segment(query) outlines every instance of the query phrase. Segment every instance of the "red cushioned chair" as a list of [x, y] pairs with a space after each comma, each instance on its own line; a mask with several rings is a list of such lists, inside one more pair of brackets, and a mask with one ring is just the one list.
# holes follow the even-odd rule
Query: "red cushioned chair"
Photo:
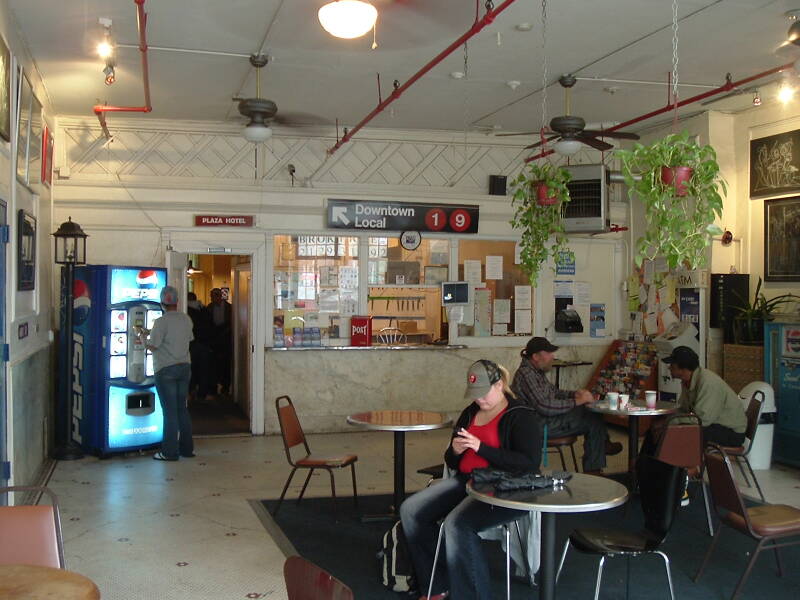
[[29, 486], [0, 487], [0, 494], [21, 493], [34, 493], [39, 499], [43, 493], [49, 497], [51, 505], [26, 505], [0, 506], [0, 564], [30, 565], [65, 568], [60, 516], [57, 497], [48, 488]]
[[287, 590], [288, 600], [353, 600], [354, 596], [349, 587], [313, 563], [299, 556], [290, 556], [284, 564], [284, 577]]

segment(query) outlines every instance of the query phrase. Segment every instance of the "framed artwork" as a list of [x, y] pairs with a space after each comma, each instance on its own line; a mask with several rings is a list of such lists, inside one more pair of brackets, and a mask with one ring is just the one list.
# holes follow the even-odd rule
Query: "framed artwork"
[[18, 96], [19, 100], [18, 107], [17, 136], [18, 145], [17, 156], [17, 176], [22, 182], [27, 184], [28, 180], [28, 151], [30, 130], [31, 112], [31, 103], [33, 95], [31, 85], [27, 78], [20, 71]]
[[800, 130], [793, 131], [757, 139], [751, 140], [750, 145], [750, 197], [756, 197], [770, 196], [800, 191]]
[[424, 268], [424, 281], [425, 285], [438, 285], [443, 282], [448, 281], [448, 266], [425, 266]]
[[53, 159], [54, 151], [54, 140], [51, 131], [45, 125], [42, 140], [42, 157], [41, 182], [49, 186], [52, 184]]
[[17, 266], [17, 290], [33, 290], [35, 286], [36, 228], [36, 218], [21, 209], [18, 211]]
[[788, 198], [766, 200], [764, 218], [765, 262], [764, 269], [766, 281], [800, 281], [800, 196]]
[[10, 85], [10, 66], [11, 58], [9, 49], [0, 35], [0, 136], [6, 141], [10, 141], [11, 126], [10, 119], [11, 92]]
[[29, 137], [28, 164], [28, 183], [31, 185], [41, 183], [43, 140], [43, 129], [42, 106], [34, 94], [31, 97], [31, 116]]

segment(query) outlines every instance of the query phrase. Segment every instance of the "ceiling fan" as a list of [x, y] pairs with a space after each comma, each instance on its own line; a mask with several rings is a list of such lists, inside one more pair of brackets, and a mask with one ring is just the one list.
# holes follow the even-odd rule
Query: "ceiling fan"
[[[570, 114], [570, 99], [571, 89], [577, 81], [572, 74], [561, 75], [558, 81], [565, 91], [565, 115], [554, 117], [549, 124], [549, 129], [544, 130], [542, 140], [525, 147], [527, 150], [543, 145], [546, 141], [557, 140], [553, 149], [560, 154], [567, 155], [575, 154], [584, 144], [601, 151], [611, 150], [614, 146], [598, 139], [602, 137], [637, 140], [639, 136], [632, 132], [593, 130], [585, 129], [586, 123], [584, 119]], [[530, 132], [503, 134], [496, 134], [500, 136], [533, 135], [541, 132]]]

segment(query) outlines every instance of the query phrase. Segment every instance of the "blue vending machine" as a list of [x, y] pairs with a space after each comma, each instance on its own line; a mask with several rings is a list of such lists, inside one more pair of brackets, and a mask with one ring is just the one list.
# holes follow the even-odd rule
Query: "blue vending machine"
[[[156, 318], [161, 317], [160, 293], [166, 282], [166, 270], [161, 268], [88, 265], [75, 268], [73, 324], [73, 382], [71, 414], [71, 436], [85, 451], [100, 455], [137, 450], [161, 444], [163, 433], [162, 411], [155, 388], [152, 355], [134, 333], [136, 326], [151, 329]], [[65, 329], [65, 282], [62, 274], [62, 303], [60, 348], [64, 357], [68, 342]]]
[[794, 466], [800, 466], [800, 322], [767, 322], [765, 326], [764, 343], [765, 377], [774, 389], [777, 408], [777, 418], [773, 451], [774, 460]]

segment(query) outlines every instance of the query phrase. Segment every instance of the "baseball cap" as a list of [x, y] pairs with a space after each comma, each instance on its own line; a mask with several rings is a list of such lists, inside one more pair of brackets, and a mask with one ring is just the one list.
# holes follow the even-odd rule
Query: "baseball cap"
[[163, 287], [160, 293], [160, 303], [166, 306], [175, 305], [179, 304], [178, 303], [178, 291], [173, 287], [168, 285]]
[[467, 385], [464, 398], [473, 401], [486, 395], [491, 387], [493, 385], [502, 378], [502, 374], [497, 364], [489, 360], [482, 359], [472, 364], [467, 374]]
[[669, 364], [676, 364], [681, 368], [687, 368], [694, 371], [699, 365], [699, 357], [692, 349], [686, 346], [678, 346], [673, 349], [670, 355], [662, 359], [662, 362]]
[[542, 351], [553, 352], [557, 351], [559, 347], [552, 344], [544, 337], [534, 337], [530, 339], [525, 348], [521, 353], [522, 356], [529, 357], [538, 352]]

